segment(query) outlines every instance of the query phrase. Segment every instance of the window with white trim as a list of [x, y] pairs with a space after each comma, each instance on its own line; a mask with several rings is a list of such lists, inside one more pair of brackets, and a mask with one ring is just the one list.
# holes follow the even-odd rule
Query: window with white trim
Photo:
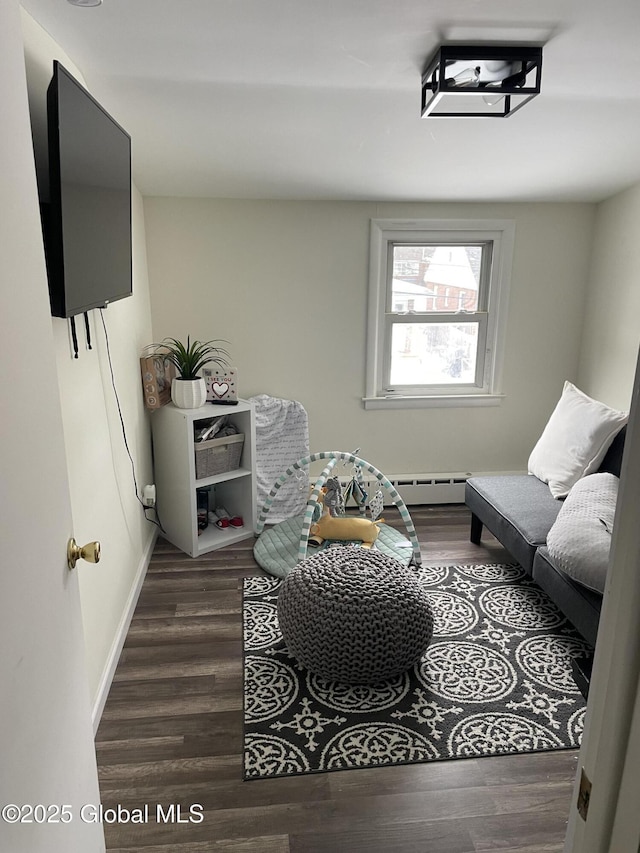
[[511, 220], [372, 220], [368, 326], [366, 408], [376, 408], [439, 405], [490, 405], [500, 403], [500, 379], [505, 332], [506, 312], [515, 228]]

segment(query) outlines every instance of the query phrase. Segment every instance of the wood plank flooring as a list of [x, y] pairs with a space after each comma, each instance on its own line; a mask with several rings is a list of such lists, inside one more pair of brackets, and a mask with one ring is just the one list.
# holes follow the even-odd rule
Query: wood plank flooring
[[[576, 751], [425, 763], [398, 767], [336, 772], [269, 780], [242, 781], [242, 577], [262, 574], [252, 556], [252, 539], [194, 560], [162, 540], [158, 540], [95, 740], [103, 808], [149, 809], [147, 822], [105, 822], [107, 849], [113, 853], [419, 853], [516, 853], [561, 853], [577, 761]], [[480, 547], [468, 542], [470, 515], [463, 505], [411, 508], [426, 564], [509, 561], [509, 556], [486, 531]]]

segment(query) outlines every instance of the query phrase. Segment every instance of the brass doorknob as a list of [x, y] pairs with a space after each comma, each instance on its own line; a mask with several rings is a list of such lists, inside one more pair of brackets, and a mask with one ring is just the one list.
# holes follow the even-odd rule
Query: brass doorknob
[[69, 569], [74, 569], [78, 560], [82, 559], [88, 562], [95, 563], [99, 562], [100, 556], [100, 543], [97, 541], [90, 542], [81, 547], [77, 545], [75, 538], [68, 539], [67, 552], [67, 561]]

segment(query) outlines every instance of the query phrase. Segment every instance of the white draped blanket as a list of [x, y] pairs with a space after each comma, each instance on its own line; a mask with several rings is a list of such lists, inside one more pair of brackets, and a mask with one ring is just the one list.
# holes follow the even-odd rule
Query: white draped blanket
[[[308, 415], [301, 403], [272, 397], [267, 395], [258, 395], [249, 399], [255, 407], [256, 437], [256, 465], [257, 511], [259, 513], [273, 485], [288, 466], [309, 454]], [[299, 478], [293, 477], [283, 484], [269, 512], [268, 524], [279, 522], [304, 512], [309, 492], [308, 471], [301, 471]]]

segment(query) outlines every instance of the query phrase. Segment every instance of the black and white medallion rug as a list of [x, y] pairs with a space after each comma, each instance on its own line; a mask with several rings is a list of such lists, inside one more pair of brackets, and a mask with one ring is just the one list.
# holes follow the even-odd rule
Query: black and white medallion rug
[[491, 564], [413, 568], [417, 578], [429, 590], [434, 618], [434, 636], [420, 662], [408, 672], [376, 686], [353, 686], [324, 680], [303, 669], [288, 653], [278, 626], [276, 605], [281, 579], [255, 576], [244, 580], [244, 779], [257, 779], [325, 771], [579, 747], [586, 704], [573, 679], [570, 661], [591, 651], [542, 590], [517, 566]]

